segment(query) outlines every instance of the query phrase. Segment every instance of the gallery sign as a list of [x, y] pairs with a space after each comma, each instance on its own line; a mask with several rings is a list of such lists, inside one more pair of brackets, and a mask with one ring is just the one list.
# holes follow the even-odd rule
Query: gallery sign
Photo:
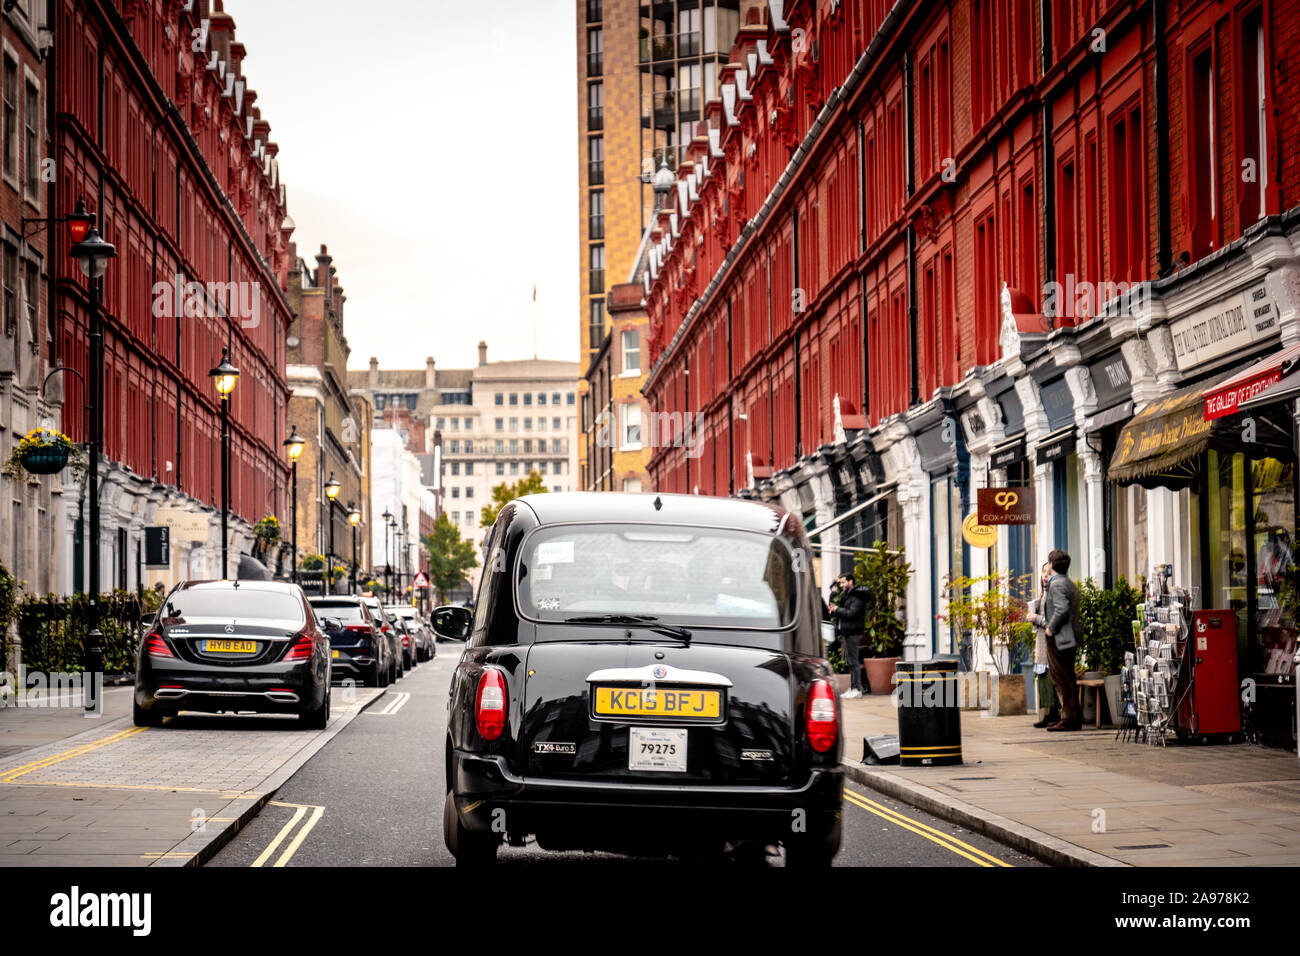
[[1035, 523], [1036, 515], [1035, 489], [1031, 486], [983, 488], [977, 489], [977, 521], [979, 525], [1023, 525]]

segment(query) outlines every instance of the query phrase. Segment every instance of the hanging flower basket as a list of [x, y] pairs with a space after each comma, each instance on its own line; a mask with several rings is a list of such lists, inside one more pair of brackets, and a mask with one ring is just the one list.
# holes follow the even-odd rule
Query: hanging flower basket
[[54, 429], [37, 428], [30, 431], [11, 452], [2, 470], [5, 475], [15, 479], [21, 478], [23, 471], [36, 475], [56, 474], [71, 464], [78, 476], [85, 468], [85, 459], [75, 444], [65, 435]]

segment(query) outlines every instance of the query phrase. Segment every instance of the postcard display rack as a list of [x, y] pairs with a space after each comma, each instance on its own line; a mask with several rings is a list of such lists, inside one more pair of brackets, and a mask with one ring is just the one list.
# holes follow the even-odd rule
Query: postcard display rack
[[1138, 619], [1133, 622], [1135, 651], [1126, 652], [1122, 677], [1126, 715], [1135, 725], [1134, 740], [1141, 739], [1150, 744], [1164, 744], [1168, 735], [1176, 733], [1180, 702], [1190, 692], [1192, 675], [1185, 661], [1189, 640], [1192, 611], [1198, 602], [1198, 588], [1163, 590], [1157, 582], [1138, 609]]

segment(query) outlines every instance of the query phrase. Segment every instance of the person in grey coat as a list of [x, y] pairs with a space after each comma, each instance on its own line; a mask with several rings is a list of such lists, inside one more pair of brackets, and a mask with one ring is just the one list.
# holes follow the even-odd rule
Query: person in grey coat
[[1069, 553], [1058, 549], [1049, 553], [1048, 560], [1053, 572], [1044, 594], [1042, 614], [1049, 658], [1049, 669], [1056, 688], [1063, 717], [1059, 722], [1048, 727], [1048, 731], [1068, 731], [1081, 729], [1082, 725], [1074, 665], [1078, 650], [1078, 636], [1082, 633], [1079, 618], [1079, 597], [1077, 587], [1067, 576], [1071, 560]]

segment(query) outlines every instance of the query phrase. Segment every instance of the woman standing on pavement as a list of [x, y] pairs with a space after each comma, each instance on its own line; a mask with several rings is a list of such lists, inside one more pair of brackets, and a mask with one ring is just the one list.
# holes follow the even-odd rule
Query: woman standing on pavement
[[1059, 704], [1054, 686], [1049, 673], [1049, 661], [1045, 630], [1046, 624], [1041, 612], [1043, 600], [1052, 571], [1050, 563], [1044, 563], [1040, 573], [1040, 589], [1039, 596], [1031, 602], [1027, 620], [1035, 626], [1036, 636], [1034, 658], [1034, 665], [1036, 696], [1040, 718], [1033, 726], [1037, 728], [1044, 728], [1060, 721]]

